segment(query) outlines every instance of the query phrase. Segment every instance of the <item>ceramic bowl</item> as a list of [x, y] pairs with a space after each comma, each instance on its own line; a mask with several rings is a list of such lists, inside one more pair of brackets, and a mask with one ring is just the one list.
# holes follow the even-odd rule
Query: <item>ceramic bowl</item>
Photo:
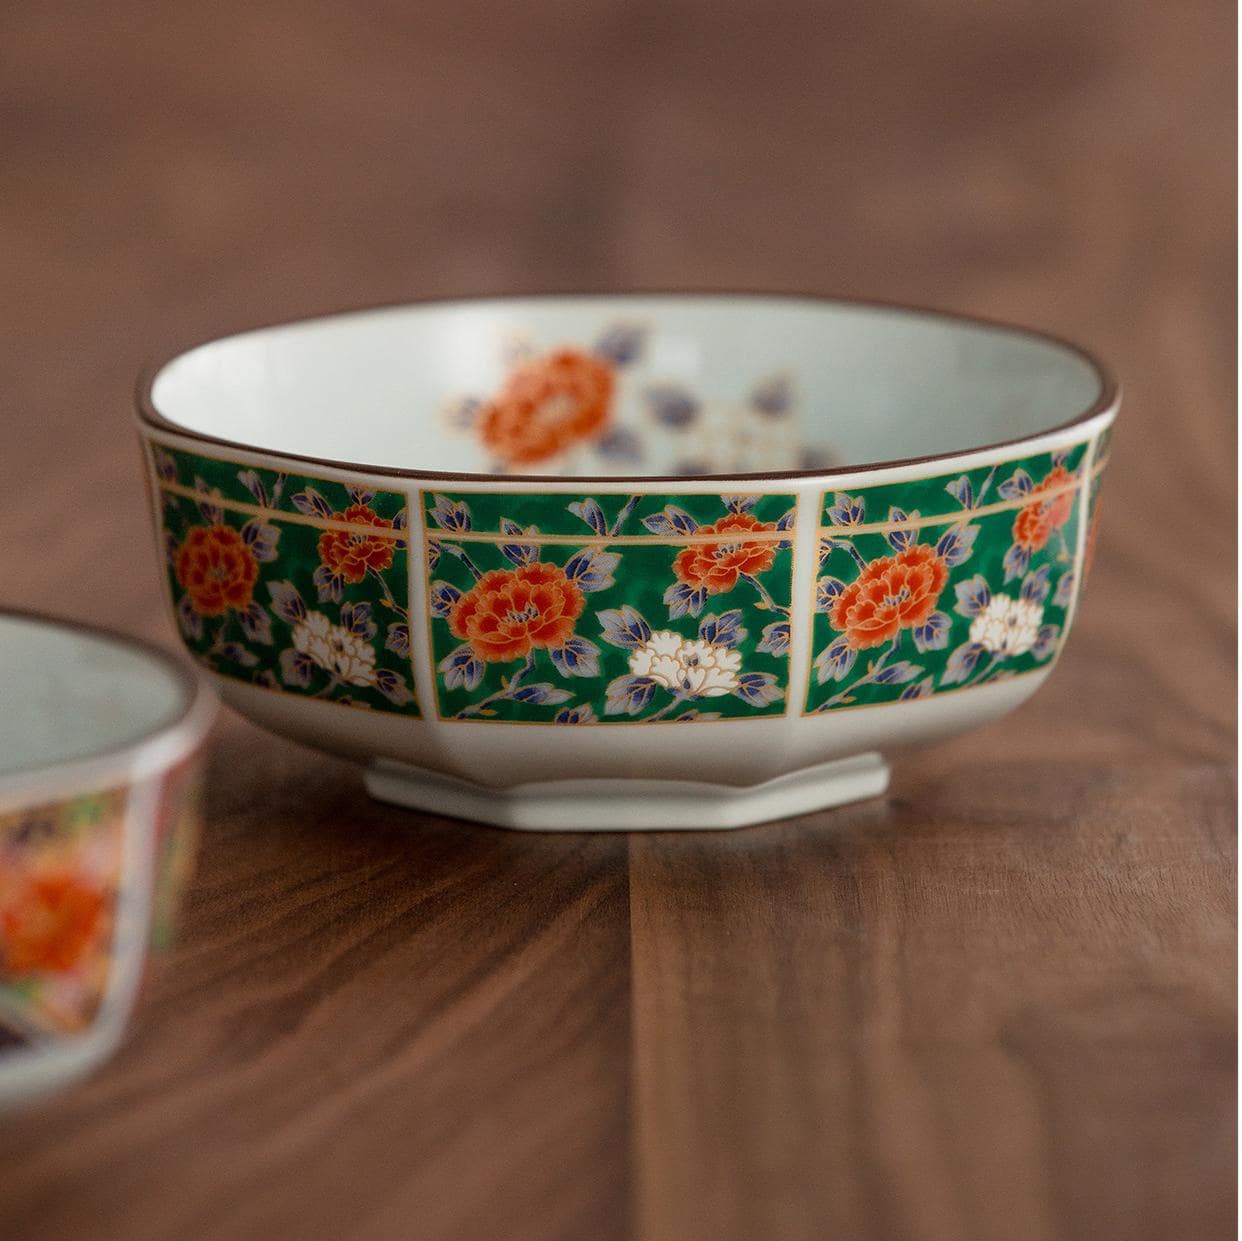
[[150, 945], [161, 948], [169, 939], [178, 890], [191, 864], [196, 834], [196, 754], [215, 711], [215, 696], [204, 682], [163, 653], [101, 631], [25, 614], [0, 612], [0, 858], [0, 1108], [60, 1086], [99, 1063], [117, 1044], [134, 1001]]
[[911, 309], [775, 296], [629, 295], [475, 300], [377, 309], [262, 329], [199, 346], [152, 370], [140, 387], [139, 414], [170, 609], [183, 639], [231, 704], [264, 727], [365, 764], [367, 788], [379, 799], [495, 824], [530, 829], [732, 827], [882, 793], [890, 752], [973, 729], [1017, 707], [1046, 680], [1076, 610], [1117, 390], [1098, 364], [1077, 348], [1029, 331]]

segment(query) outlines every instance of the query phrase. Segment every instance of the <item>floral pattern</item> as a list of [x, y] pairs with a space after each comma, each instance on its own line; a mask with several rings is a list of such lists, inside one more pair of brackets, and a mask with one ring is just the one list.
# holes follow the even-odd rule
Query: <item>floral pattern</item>
[[120, 886], [124, 829], [125, 791], [121, 789], [0, 816], [0, 1025], [23, 1036], [76, 1032], [90, 1024], [102, 1000], [110, 971], [110, 940]]
[[670, 373], [657, 350], [649, 349], [645, 325], [625, 320], [606, 324], [590, 340], [537, 342], [524, 334], [497, 340], [496, 359], [505, 369], [492, 390], [453, 396], [443, 404], [443, 423], [450, 433], [470, 437], [480, 450], [479, 467], [494, 472], [536, 470], [562, 474], [665, 473], [691, 476], [740, 470], [818, 468], [831, 464], [835, 455], [825, 448], [807, 449], [798, 434], [798, 393], [791, 370], [757, 376], [749, 388], [724, 398], [708, 395]]
[[784, 712], [789, 657], [792, 496], [733, 495], [574, 497], [515, 493], [425, 494], [427, 586], [439, 715], [443, 719], [571, 724], [735, 719]]
[[243, 467], [155, 444], [150, 447], [159, 491], [159, 509], [176, 619], [186, 645], [201, 663], [217, 673], [269, 690], [299, 694], [354, 707], [418, 714], [409, 653], [407, 514], [404, 494]]
[[1076, 591], [1075, 556], [1086, 445], [1069, 450], [943, 478], [880, 486], [855, 495], [837, 492], [825, 497], [815, 601], [814, 652], [806, 709], [810, 713], [916, 698], [1035, 670], [1050, 663], [1059, 650]]

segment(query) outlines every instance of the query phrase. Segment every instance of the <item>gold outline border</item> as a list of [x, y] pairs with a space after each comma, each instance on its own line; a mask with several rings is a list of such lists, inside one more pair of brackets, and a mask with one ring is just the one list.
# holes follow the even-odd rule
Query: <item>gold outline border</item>
[[[209, 456], [200, 451], [188, 449], [162, 440], [155, 434], [140, 434], [152, 468], [153, 479], [156, 486], [162, 488], [183, 487], [183, 483], [169, 484], [160, 478], [151, 449], [158, 447], [167, 452], [247, 469], [252, 469], [278, 475], [283, 472], [266, 465], [243, 461], [230, 456]], [[407, 490], [392, 490], [390, 485], [369, 487], [377, 495], [383, 495], [401, 499], [403, 507], [408, 510], [409, 494]], [[353, 485], [340, 479], [327, 478], [298, 472], [296, 477], [323, 484], [348, 487]], [[295, 518], [305, 516], [296, 510], [268, 510], [274, 513]], [[244, 501], [221, 500], [215, 502], [224, 507], [234, 506], [249, 507]], [[253, 455], [258, 456], [282, 454], [266, 454], [261, 450], [253, 450]], [[202, 495], [191, 488], [192, 498], [199, 499]], [[286, 477], [295, 476], [291, 471], [287, 471]], [[194, 438], [190, 433], [186, 433], [188, 438]]]
[[[1017, 508], [1022, 508], [1080, 490], [1087, 476], [1093, 482], [1101, 475], [1108, 462], [1106, 458], [1102, 463], [1092, 463], [1082, 477], [1075, 477], [1074, 481], [1037, 494], [1033, 492], [1013, 500], [998, 501], [988, 505], [948, 512], [940, 515], [922, 515], [908, 520], [865, 523], [857, 525], [826, 525], [822, 523], [828, 492], [822, 492], [819, 510], [821, 523], [817, 529], [820, 534], [838, 534], [849, 535], [884, 532], [894, 529], [914, 529], [929, 525], [952, 524]], [[881, 484], [871, 490], [898, 486], [901, 484]], [[1018, 465], [1020, 460], [998, 464], [997, 469], [1002, 465]], [[1093, 448], [1094, 441], [1085, 441], [1084, 445], [1089, 449]], [[1083, 454], [1083, 462], [1090, 460], [1091, 452]], [[933, 478], [912, 481], [927, 482], [938, 481]], [[867, 489], [858, 489], [858, 493], [865, 496]]]
[[[262, 468], [223, 458], [211, 458], [147, 438], [145, 444], [151, 505], [157, 529], [157, 555], [166, 603], [177, 639], [198, 668], [211, 675], [260, 691], [322, 704], [422, 721], [426, 720], [418, 700], [418, 678], [412, 638], [406, 660], [413, 713], [392, 703], [391, 709], [373, 703], [345, 702], [332, 698], [321, 698], [280, 685], [267, 686], [213, 667], [188, 642], [177, 619], [176, 600], [169, 575], [164, 536], [169, 533], [165, 519], [165, 507], [160, 498], [165, 493], [271, 521], [346, 532], [367, 532], [407, 543], [404, 549], [393, 547], [394, 554], [406, 551], [405, 600], [410, 601], [410, 531], [406, 529], [365, 526], [314, 518], [296, 511], [289, 512], [210, 496], [178, 483], [169, 483], [159, 477], [153, 449], [158, 446], [164, 450], [245, 468]], [[383, 494], [399, 497], [409, 522], [409, 498], [407, 493], [388, 491]], [[299, 475], [309, 481], [349, 486], [339, 481]]]
[[[419, 506], [422, 519], [424, 539], [451, 540], [495, 543], [564, 544], [582, 547], [609, 544], [663, 544], [677, 546], [699, 543], [791, 541], [797, 524], [787, 530], [765, 530], [740, 533], [735, 540], [727, 534], [694, 532], [674, 537], [655, 533], [588, 537], [578, 534], [507, 534], [503, 532], [482, 530], [450, 531], [428, 525], [429, 509], [425, 502], [428, 495], [442, 494], [451, 500], [476, 496], [550, 499], [562, 495], [573, 499], [592, 498], [569, 492], [524, 491], [502, 492], [489, 491], [469, 492], [419, 491]], [[709, 492], [675, 494], [677, 499], [705, 497], [720, 499], [725, 495], [738, 496], [756, 501], [777, 497], [787, 497], [793, 501], [792, 508], [797, 515], [799, 493], [734, 491], [717, 493]], [[672, 499], [674, 493], [659, 492], [648, 495], [639, 491], [639, 497]], [[632, 490], [599, 494], [626, 496], [636, 495]]]
[[[423, 554], [424, 606], [427, 620], [428, 647], [431, 660], [436, 721], [448, 724], [473, 724], [546, 727], [568, 729], [678, 724], [688, 727], [696, 725], [696, 721], [597, 718], [586, 723], [558, 724], [553, 720], [516, 720], [473, 717], [462, 719], [441, 714], [439, 664], [436, 656], [434, 618], [430, 612], [431, 571]], [[683, 547], [692, 542], [723, 542], [719, 535], [693, 541], [689, 536], [675, 540], [662, 536], [619, 536], [615, 539], [574, 539], [569, 536], [549, 536], [545, 542], [565, 542], [572, 546], [603, 549], [615, 542], [630, 542], [650, 546]], [[791, 636], [793, 611], [793, 583], [796, 570], [796, 540], [800, 510], [800, 493], [773, 492], [769, 493], [730, 492], [721, 494], [753, 496], [757, 499], [779, 496], [789, 498], [795, 518], [790, 530], [767, 532], [769, 542], [778, 539], [790, 544], [789, 584]], [[793, 652], [792, 644], [784, 660], [785, 672], [783, 710], [764, 714], [729, 716], [701, 722], [708, 725], [791, 718], [796, 718], [790, 694]], [[424, 552], [429, 541], [450, 542], [458, 538], [452, 531], [430, 535], [426, 525], [425, 490], [419, 490], [420, 511], [423, 515]], [[492, 535], [471, 540], [497, 546], [508, 543], [535, 543], [541, 541], [535, 536]], [[525, 496], [548, 496], [547, 492], [518, 492]], [[458, 494], [501, 494], [488, 492]], [[712, 496], [711, 491], [697, 494]], [[757, 541], [748, 536], [744, 541]], [[485, 532], [464, 532], [481, 535]]]

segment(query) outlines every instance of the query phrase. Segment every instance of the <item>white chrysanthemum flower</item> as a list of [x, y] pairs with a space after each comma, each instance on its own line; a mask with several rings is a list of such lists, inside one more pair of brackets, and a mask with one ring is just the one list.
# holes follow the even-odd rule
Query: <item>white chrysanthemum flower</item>
[[733, 648], [699, 639], [687, 639], [671, 631], [666, 630], [653, 633], [643, 645], [632, 652], [628, 663], [632, 674], [649, 677], [665, 689], [693, 698], [724, 696], [737, 688], [742, 654]]
[[1031, 601], [999, 594], [993, 596], [982, 613], [973, 620], [970, 629], [970, 640], [991, 653], [1007, 657], [1019, 656], [1030, 651], [1037, 641], [1043, 618], [1043, 607]]
[[344, 683], [362, 686], [373, 686], [376, 680], [375, 651], [369, 642], [345, 628], [332, 624], [327, 616], [321, 613], [312, 613], [293, 627], [293, 646], [320, 667], [333, 674]]

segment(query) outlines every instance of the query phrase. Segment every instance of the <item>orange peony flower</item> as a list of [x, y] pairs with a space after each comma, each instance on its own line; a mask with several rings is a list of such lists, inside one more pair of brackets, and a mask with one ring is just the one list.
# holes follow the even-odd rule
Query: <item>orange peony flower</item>
[[[1036, 551], [1046, 546], [1053, 532], [1067, 524], [1073, 510], [1074, 491], [1067, 491], [1049, 499], [1038, 499], [1021, 510], [1014, 521], [1013, 536], [1016, 543], [1027, 550]], [[1032, 498], [1071, 483], [1075, 477], [1063, 467], [1057, 466], [1031, 492]]]
[[[349, 582], [356, 583], [362, 581], [369, 568], [381, 573], [392, 565], [394, 540], [389, 537], [369, 535], [358, 530], [346, 532], [331, 530], [323, 533], [318, 542], [318, 553], [324, 566]], [[343, 512], [334, 512], [331, 519], [353, 525], [392, 529], [392, 521], [382, 518], [365, 505], [353, 504]]]
[[581, 590], [556, 564], [537, 563], [520, 566], [515, 570], [495, 570], [487, 573], [453, 605], [449, 618], [452, 633], [471, 644], [479, 659], [489, 662], [514, 660], [528, 655], [532, 649], [560, 647], [572, 635], [577, 618], [586, 604]]
[[[750, 542], [730, 540], [729, 541], [696, 543], [682, 550], [674, 560], [674, 571], [680, 580], [692, 586], [705, 588], [709, 594], [723, 593], [734, 588], [741, 574], [756, 575], [771, 567], [776, 553], [776, 543], [771, 541]], [[777, 529], [774, 523], [761, 523], [748, 513], [731, 513], [714, 523], [701, 527], [698, 533], [729, 535], [739, 532], [769, 531]]]
[[105, 900], [103, 892], [67, 871], [30, 876], [0, 912], [0, 948], [6, 969], [14, 974], [42, 971], [61, 971], [73, 968], [95, 942], [104, 922]]
[[176, 556], [175, 569], [177, 581], [185, 589], [196, 612], [204, 616], [218, 616], [231, 608], [242, 610], [250, 604], [254, 585], [258, 575], [258, 567], [255, 557], [238, 532], [225, 525], [191, 527]]
[[916, 543], [891, 557], [877, 558], [870, 563], [855, 581], [848, 585], [837, 599], [830, 613], [830, 621], [834, 628], [845, 633], [852, 648], [856, 650], [878, 646], [894, 637], [900, 630], [920, 626], [931, 615], [948, 580], [948, 569], [932, 547]]
[[507, 464], [528, 464], [551, 458], [575, 442], [590, 437], [600, 431], [608, 419], [615, 385], [613, 369], [606, 361], [590, 353], [573, 349], [561, 349], [545, 356], [520, 363], [511, 372], [497, 396], [485, 406], [480, 415], [480, 434], [483, 442], [494, 455]]

